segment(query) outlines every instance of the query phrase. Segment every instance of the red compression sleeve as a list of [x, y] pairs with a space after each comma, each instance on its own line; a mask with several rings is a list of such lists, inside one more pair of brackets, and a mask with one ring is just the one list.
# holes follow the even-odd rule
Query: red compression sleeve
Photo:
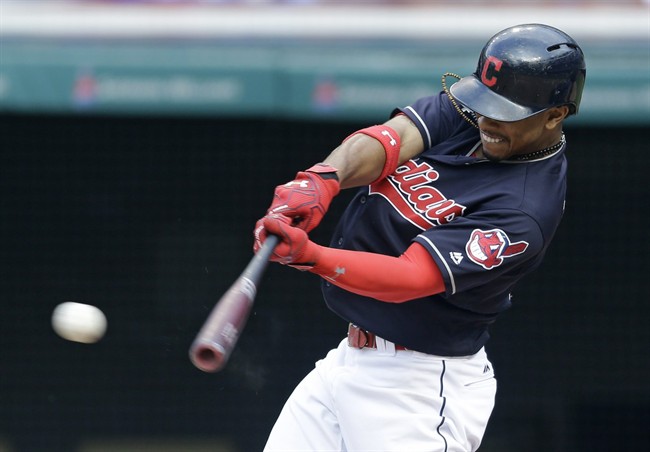
[[318, 274], [335, 285], [351, 292], [383, 301], [398, 303], [446, 291], [441, 272], [426, 249], [419, 244], [413, 243], [400, 258], [365, 252], [343, 250], [318, 246], [318, 263], [308, 271]]

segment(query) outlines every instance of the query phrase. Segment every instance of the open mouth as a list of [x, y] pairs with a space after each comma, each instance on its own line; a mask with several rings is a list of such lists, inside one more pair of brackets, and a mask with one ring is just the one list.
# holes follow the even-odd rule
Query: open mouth
[[479, 243], [479, 238], [480, 237], [477, 236], [473, 237], [471, 242], [469, 245], [469, 249], [472, 255], [476, 257], [476, 258], [481, 261], [485, 261], [489, 258], [488, 257], [483, 251]]
[[492, 136], [481, 130], [480, 133], [482, 140], [483, 140], [487, 143], [499, 143], [505, 141], [503, 140], [505, 139]]

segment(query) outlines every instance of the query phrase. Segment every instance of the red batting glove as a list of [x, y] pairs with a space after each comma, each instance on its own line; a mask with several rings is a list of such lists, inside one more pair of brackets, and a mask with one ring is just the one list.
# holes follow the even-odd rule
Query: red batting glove
[[303, 229], [291, 225], [291, 220], [284, 216], [280, 215], [270, 214], [260, 220], [261, 224], [265, 233], [276, 235], [280, 238], [280, 242], [276, 247], [270, 259], [271, 261], [278, 262], [285, 265], [290, 265], [301, 270], [307, 270], [313, 267], [317, 260], [319, 252], [319, 246], [310, 240], [307, 234]]
[[330, 165], [319, 163], [304, 171], [297, 173], [295, 180], [276, 187], [272, 204], [266, 214], [279, 214], [291, 219], [293, 226], [309, 232], [318, 225], [327, 211], [333, 198], [340, 192], [340, 186], [336, 172], [337, 170]]

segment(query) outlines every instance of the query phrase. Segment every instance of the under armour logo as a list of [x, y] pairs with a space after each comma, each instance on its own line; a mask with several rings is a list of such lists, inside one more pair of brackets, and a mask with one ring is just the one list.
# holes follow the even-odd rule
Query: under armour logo
[[335, 281], [338, 277], [343, 275], [346, 273], [346, 269], [343, 267], [336, 267], [335, 272], [334, 274], [330, 276], [326, 276], [326, 278], [332, 281]]
[[382, 130], [381, 134], [389, 138], [390, 140], [390, 144], [391, 146], [395, 146], [397, 143], [397, 142], [392, 136], [389, 131], [385, 130]]
[[291, 181], [285, 184], [285, 187], [290, 187], [293, 185], [298, 185], [300, 189], [301, 188], [308, 188], [309, 186], [309, 181], [305, 180], [297, 181], [293, 180], [295, 181]]

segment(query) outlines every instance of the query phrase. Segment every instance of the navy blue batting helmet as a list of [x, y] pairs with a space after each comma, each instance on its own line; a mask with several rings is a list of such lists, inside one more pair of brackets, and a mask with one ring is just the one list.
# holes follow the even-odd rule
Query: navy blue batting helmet
[[505, 29], [493, 36], [487, 43], [482, 50], [475, 73], [460, 80], [450, 87], [451, 95], [460, 103], [476, 113], [496, 120], [509, 122], [520, 120], [555, 106], [569, 105], [571, 115], [578, 112], [586, 75], [586, 69], [583, 52], [574, 39], [562, 31], [550, 26], [541, 24], [524, 24]]

